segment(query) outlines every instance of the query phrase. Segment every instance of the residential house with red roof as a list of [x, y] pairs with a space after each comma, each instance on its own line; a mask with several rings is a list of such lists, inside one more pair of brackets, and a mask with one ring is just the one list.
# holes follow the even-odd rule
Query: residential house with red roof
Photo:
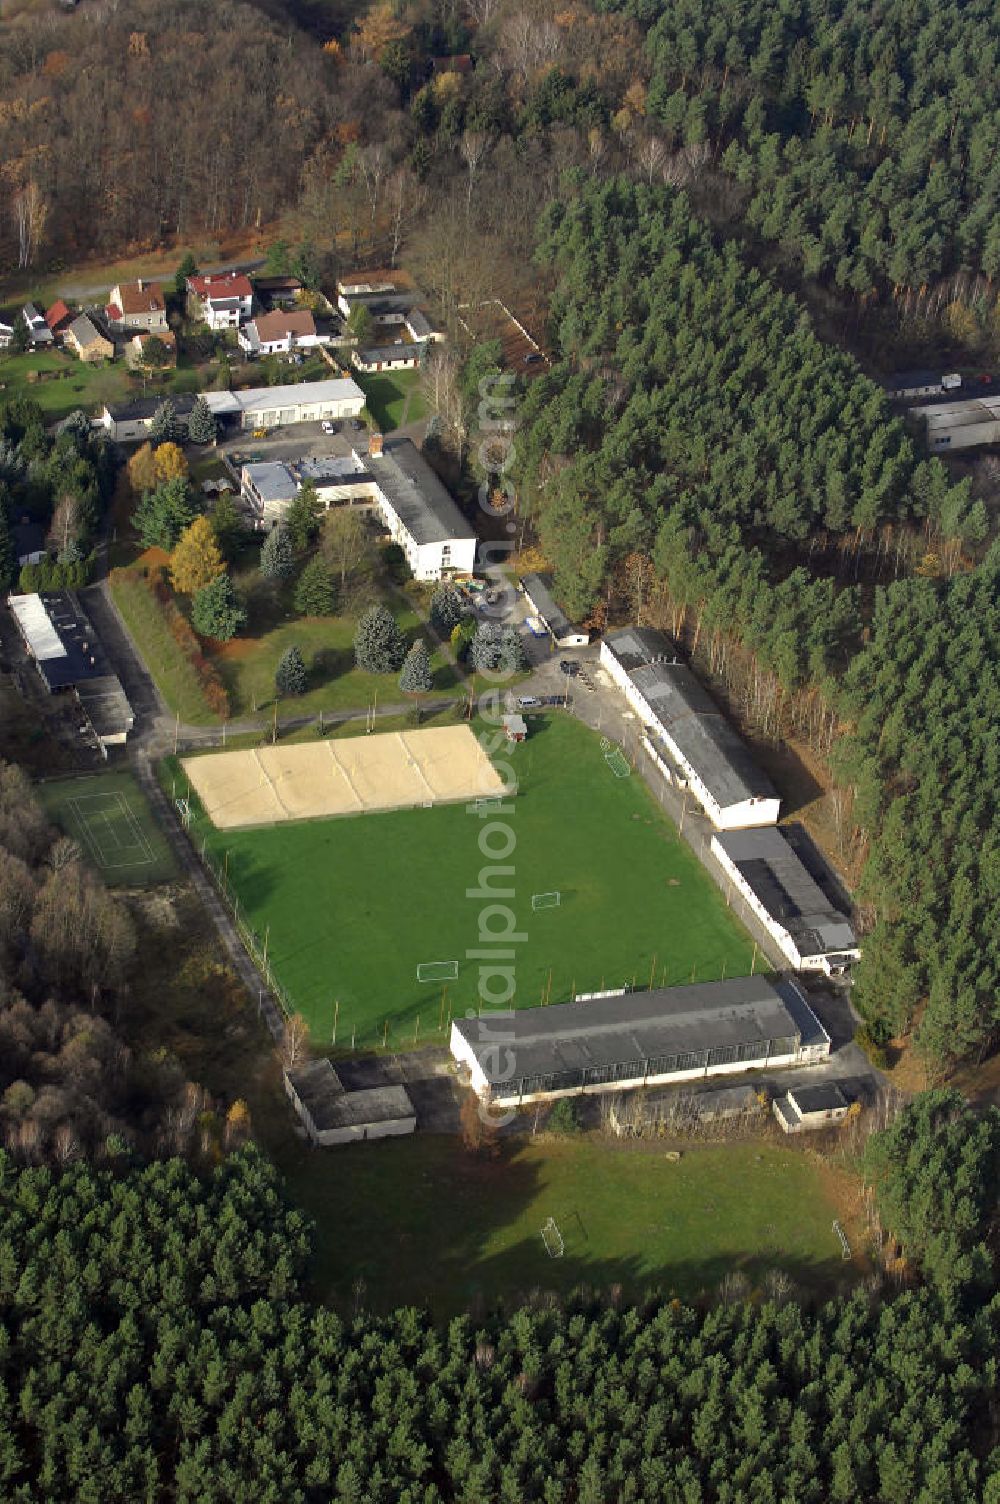
[[212, 330], [236, 329], [252, 315], [253, 289], [247, 276], [234, 272], [222, 273], [190, 276], [186, 284], [189, 315], [194, 319], [200, 319]]

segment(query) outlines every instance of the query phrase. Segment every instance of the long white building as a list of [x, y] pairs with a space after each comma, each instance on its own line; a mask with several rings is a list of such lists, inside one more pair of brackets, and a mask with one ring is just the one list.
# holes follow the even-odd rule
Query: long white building
[[641, 992], [626, 992], [556, 1005], [453, 1019], [450, 1040], [451, 1055], [468, 1071], [471, 1087], [481, 1098], [502, 1107], [574, 1095], [641, 1088], [768, 1068], [782, 1068], [815, 1064], [829, 1056], [832, 1042], [795, 983], [756, 976]]
[[721, 832], [712, 836], [711, 849], [735, 889], [741, 894], [795, 970], [822, 971], [829, 976], [843, 976], [861, 955], [854, 930], [849, 918], [831, 903], [779, 828], [773, 828]]
[[628, 628], [605, 637], [601, 645], [600, 661], [646, 728], [646, 741], [662, 771], [672, 766], [677, 781], [688, 788], [718, 830], [775, 825], [779, 816], [780, 798], [742, 741], [688, 667], [676, 660], [675, 649], [666, 635], [650, 629]]
[[[365, 403], [365, 395], [351, 378], [338, 378], [326, 381], [253, 388], [236, 391], [205, 392], [201, 394], [215, 417], [223, 424], [232, 423], [245, 430], [268, 429], [327, 419], [357, 418]], [[147, 440], [156, 412], [164, 400], [171, 400], [179, 427], [185, 428], [196, 399], [192, 395], [165, 395], [106, 405], [98, 422], [112, 439], [120, 443], [141, 442]]]

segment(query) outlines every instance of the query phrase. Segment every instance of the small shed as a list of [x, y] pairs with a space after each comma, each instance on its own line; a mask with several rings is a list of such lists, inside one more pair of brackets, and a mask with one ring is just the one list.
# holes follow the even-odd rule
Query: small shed
[[346, 1091], [329, 1059], [323, 1058], [284, 1071], [285, 1090], [314, 1145], [327, 1146], [412, 1133], [417, 1125], [412, 1100], [403, 1085], [390, 1085], [350, 1092]]
[[796, 1133], [827, 1128], [837, 1125], [845, 1119], [850, 1109], [850, 1104], [836, 1081], [812, 1085], [801, 1085], [790, 1088], [784, 1097], [775, 1099], [773, 1106], [777, 1121], [785, 1133]]
[[503, 715], [503, 725], [504, 733], [508, 741], [515, 743], [525, 742], [528, 732], [527, 724], [523, 717], [517, 713]]

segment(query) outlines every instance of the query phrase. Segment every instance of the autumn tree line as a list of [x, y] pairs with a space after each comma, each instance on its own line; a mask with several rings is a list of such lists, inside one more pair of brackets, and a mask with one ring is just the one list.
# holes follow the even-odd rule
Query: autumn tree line
[[0, 1489], [10, 1499], [134, 1504], [137, 1499], [267, 1504], [725, 1504], [857, 1504], [988, 1504], [1000, 1497], [996, 1412], [998, 1310], [992, 1292], [1000, 1113], [975, 1118], [951, 1092], [919, 1098], [865, 1150], [865, 1173], [892, 1233], [901, 1285], [882, 1277], [823, 1303], [797, 1302], [789, 1279], [776, 1270], [755, 1290], [738, 1277], [693, 1305], [653, 1288], [634, 1303], [591, 1287], [437, 1325], [421, 1310], [369, 1311], [361, 1294], [350, 1313], [317, 1307], [308, 1298], [312, 1229], [285, 1201], [275, 1170], [250, 1146], [201, 1171], [178, 1159], [141, 1164], [119, 1155], [100, 1165], [0, 1167]]

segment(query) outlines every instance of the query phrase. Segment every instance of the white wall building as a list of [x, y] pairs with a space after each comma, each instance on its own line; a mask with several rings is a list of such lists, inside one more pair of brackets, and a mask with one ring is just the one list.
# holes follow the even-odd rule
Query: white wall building
[[604, 638], [600, 652], [600, 661], [644, 725], [648, 741], [666, 751], [668, 761], [677, 767], [690, 790], [717, 829], [727, 830], [776, 824], [781, 799], [738, 735], [688, 667], [677, 661], [673, 646], [663, 634], [649, 629], [628, 628]]
[[927, 445], [931, 453], [947, 453], [988, 444], [1000, 443], [1000, 394], [962, 401], [946, 402], [910, 409], [912, 417], [925, 420]]
[[829, 976], [843, 976], [861, 955], [851, 920], [830, 902], [779, 828], [721, 832], [712, 836], [711, 848], [728, 879], [752, 909], [794, 970], [820, 971]]
[[191, 276], [187, 280], [188, 303], [194, 316], [200, 317], [211, 330], [239, 329], [241, 322], [249, 319], [252, 313], [253, 289], [247, 276], [235, 272]]
[[468, 1071], [472, 1089], [496, 1106], [513, 1106], [565, 1096], [627, 1090], [749, 1071], [816, 1064], [830, 1055], [831, 1040], [794, 982], [776, 982], [757, 976], [642, 992], [624, 992], [540, 1008], [454, 1018], [449, 1045], [456, 1061]]
[[317, 332], [312, 311], [305, 309], [280, 309], [260, 315], [241, 328], [238, 335], [238, 344], [250, 358], [312, 349], [331, 342], [331, 336]]
[[381, 519], [393, 541], [401, 545], [415, 579], [433, 582], [457, 574], [470, 574], [474, 571], [477, 549], [477, 536], [432, 468], [408, 438], [383, 440], [381, 435], [372, 434], [367, 457], [355, 452], [356, 459], [366, 468], [377, 488], [375, 503]]
[[229, 392], [208, 392], [203, 394], [208, 405], [217, 418], [236, 421], [242, 429], [274, 428], [327, 419], [357, 418], [365, 404], [365, 397], [360, 387], [350, 378], [337, 378], [325, 381], [256, 388]]

